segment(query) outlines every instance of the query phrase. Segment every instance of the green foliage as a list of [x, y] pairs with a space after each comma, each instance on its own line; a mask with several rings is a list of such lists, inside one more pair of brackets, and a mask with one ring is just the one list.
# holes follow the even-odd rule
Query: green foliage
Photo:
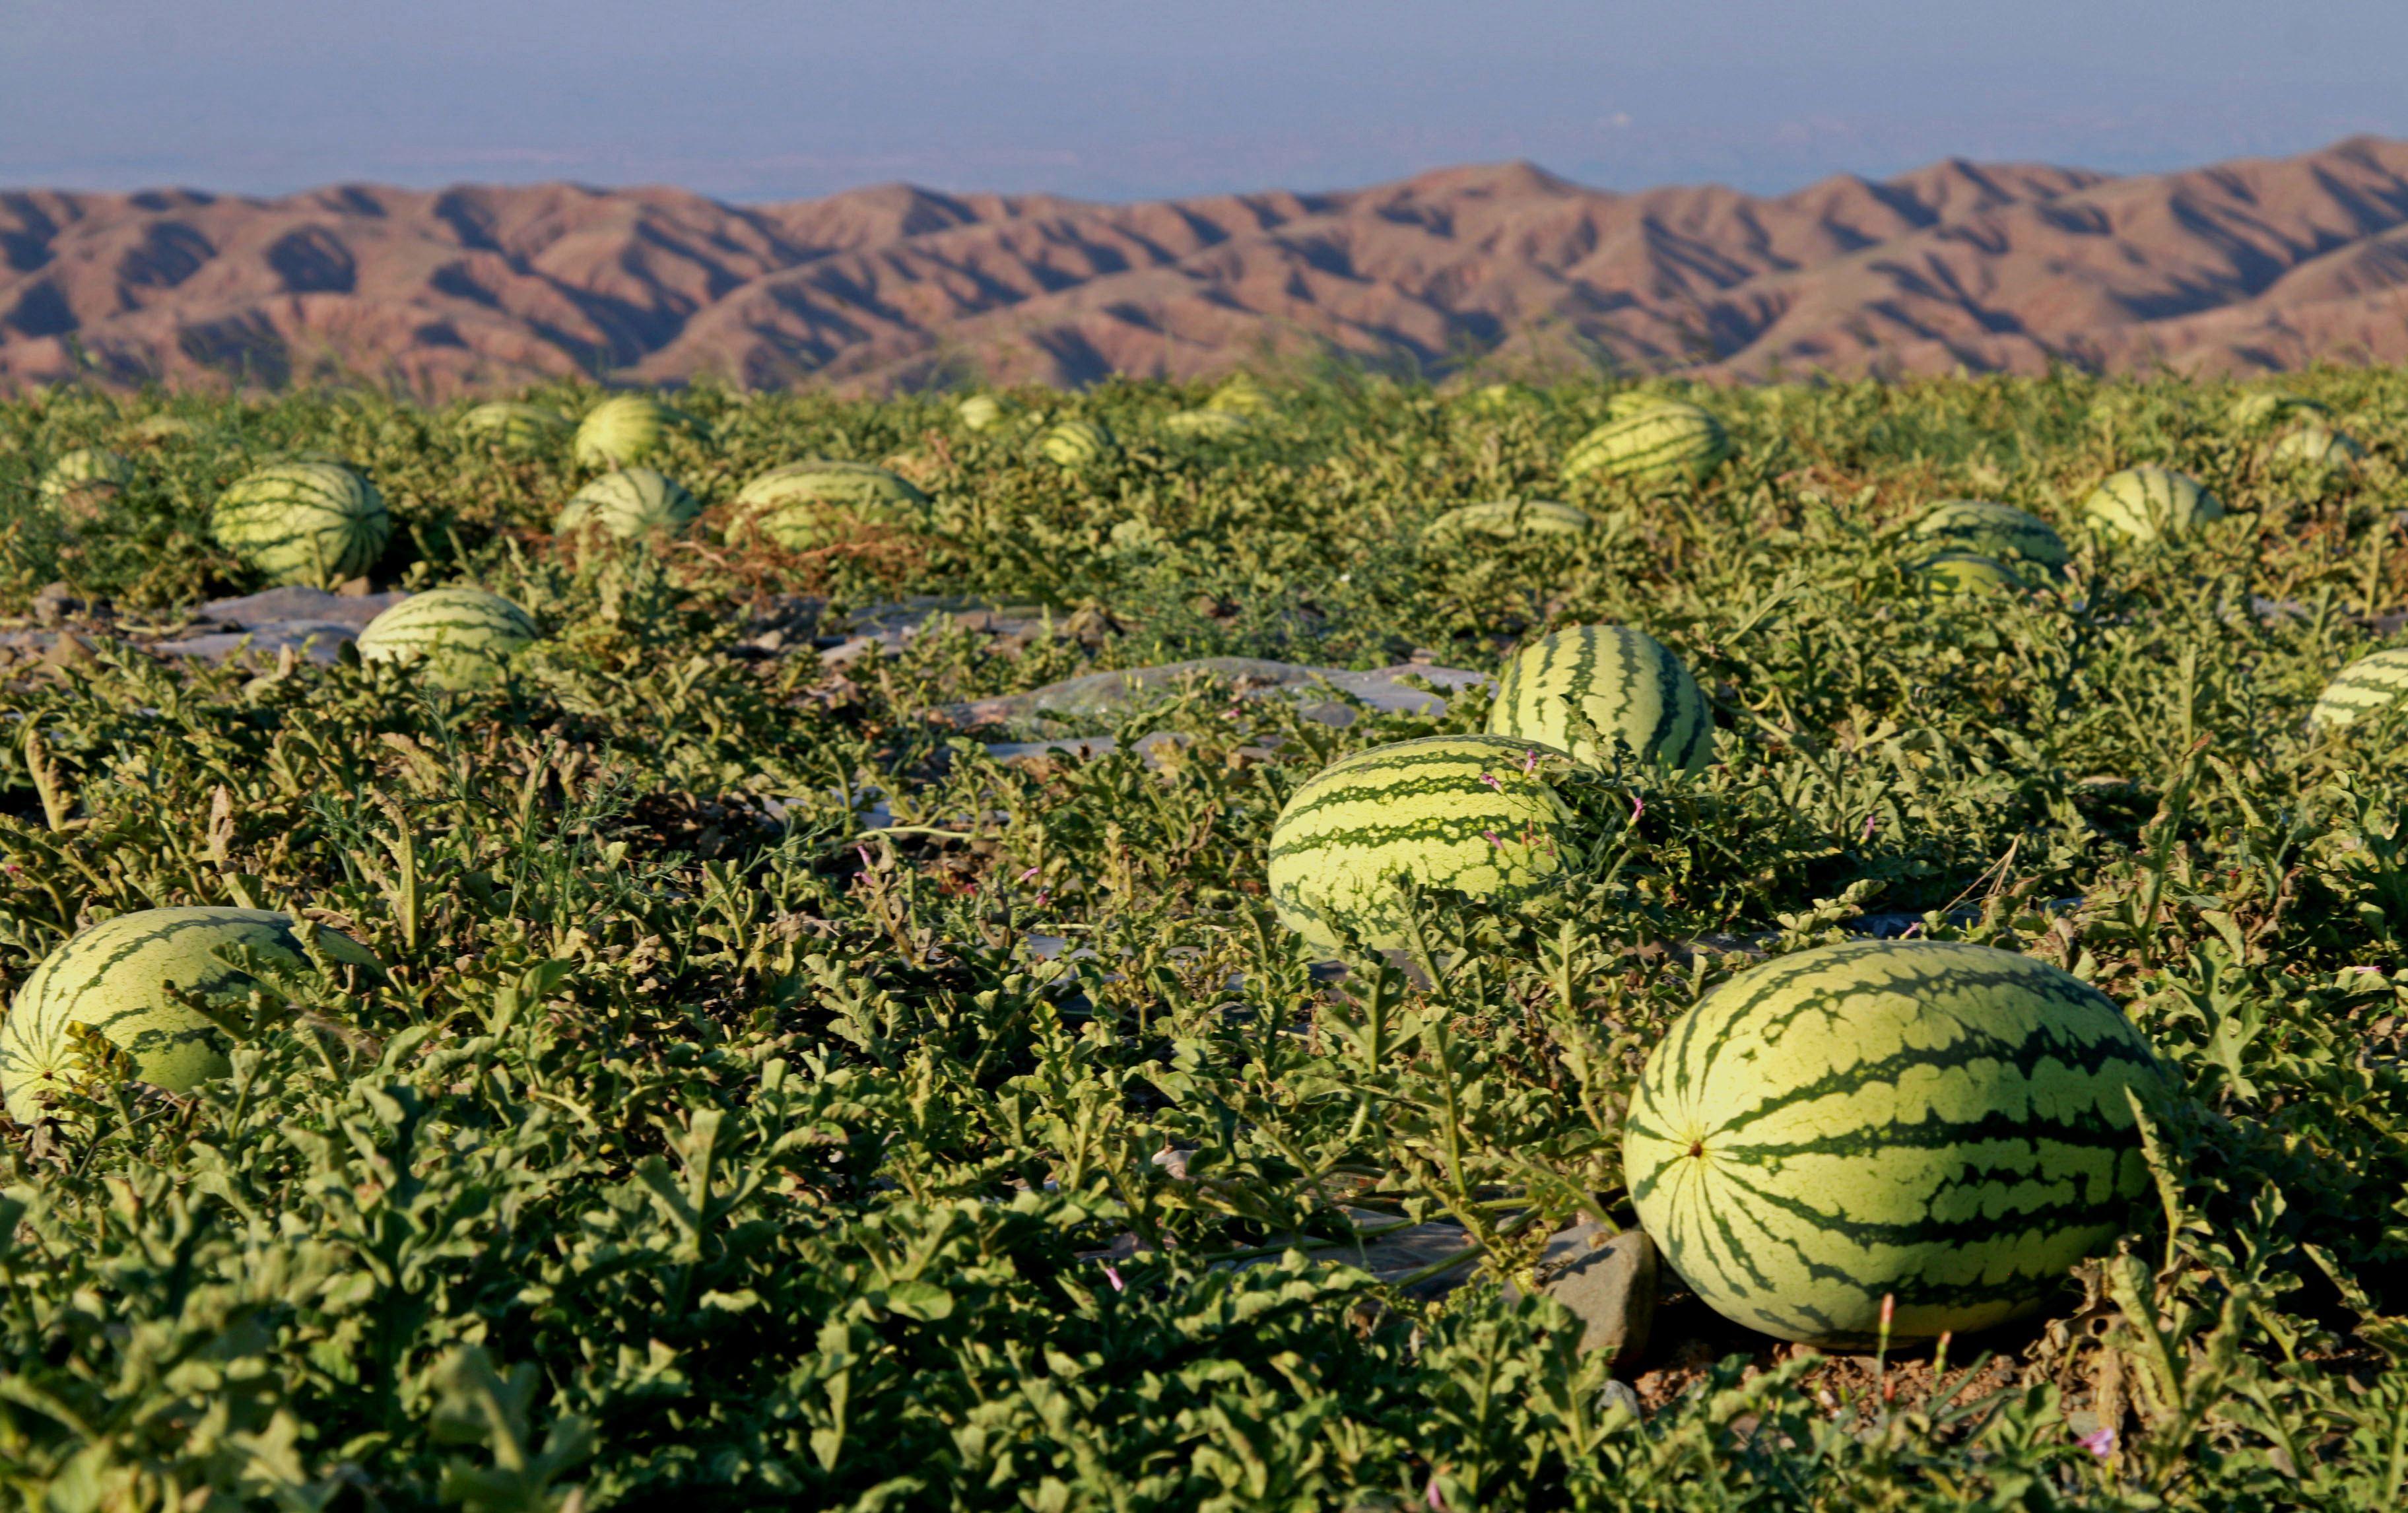
[[[1421, 528], [1455, 504], [1544, 496], [1569, 445], [1607, 417], [1607, 389], [1509, 390], [1470, 405], [1373, 376], [1333, 374], [1205, 447], [1163, 431], [1205, 388], [1115, 382], [1081, 396], [1021, 393], [974, 433], [937, 396], [866, 403], [695, 388], [650, 462], [718, 508], [764, 469], [810, 455], [895, 466], [929, 495], [928, 520], [791, 553], [724, 540], [717, 509], [682, 540], [555, 542], [544, 526], [588, 476], [560, 445], [509, 451], [406, 404], [334, 393], [262, 403], [64, 393], [0, 408], [0, 609], [59, 581], [128, 623], [255, 582], [208, 540], [208, 506], [233, 478], [303, 453], [345, 457], [376, 482], [395, 521], [380, 581], [480, 583], [550, 629], [488, 685], [447, 693], [387, 663], [186, 669], [98, 642], [90, 664], [0, 670], [0, 988], [87, 923], [137, 908], [241, 902], [319, 919], [366, 944], [388, 973], [270, 973], [229, 1027], [234, 1074], [181, 1097], [97, 1076], [0, 1148], [0, 1479], [26, 1505], [65, 1508], [1118, 1507], [2396, 1507], [2408, 1455], [2407, 711], [2312, 733], [2307, 709], [2408, 597], [2397, 507], [2408, 375], [2368, 370], [2299, 381], [2370, 454], [2303, 495], [2215, 389], [2051, 377], [1684, 393], [1722, 417], [1736, 454], [1710, 483], [1661, 497], [1584, 484], [1587, 534], [1428, 540]], [[2183, 1095], [2149, 1126], [2157, 1195], [2116, 1254], [2077, 1274], [2047, 1327], [1873, 1370], [1698, 1333], [1703, 1362], [1662, 1362], [1636, 1419], [1554, 1304], [1502, 1300], [1547, 1232], [1581, 1214], [1627, 1222], [1618, 1133], [1633, 1076], [1660, 1027], [1751, 957], [1833, 939], [1876, 904], [1929, 934], [2019, 948], [2085, 975], [2127, 1007], [2179, 1072]], [[1689, 781], [1612, 770], [1563, 782], [1586, 843], [1543, 916], [1420, 897], [1406, 954], [1328, 977], [1269, 917], [1261, 858], [1280, 805], [1332, 758], [1387, 742], [1480, 729], [1484, 700], [1335, 727], [1198, 682], [1126, 716], [1109, 755], [1004, 763], [934, 711], [1091, 670], [1225, 654], [1369, 669], [1410, 656], [1492, 671], [1515, 644], [1574, 623], [1640, 626], [1677, 653], [1714, 703], [1715, 763]], [[1945, 497], [1996, 498], [2045, 518], [2072, 548], [2066, 577], [2000, 597], [1929, 594], [1909, 524]], [[953, 617], [833, 669], [759, 630], [918, 593], [1048, 609], [1050, 628], [1006, 646]], [[2192, 473], [2233, 513], [2149, 547], [2084, 532], [2079, 503], [2102, 476], [2143, 462]], [[1351, 1268], [1363, 1213], [1458, 1221], [1482, 1248], [1478, 1277], [1432, 1303]], [[37, 502], [51, 461], [99, 445], [133, 459], [124, 487], [72, 514]], [[1032, 444], [1064, 419], [1102, 423], [1124, 447], [1068, 470]], [[578, 415], [597, 396], [566, 386], [524, 397]]]

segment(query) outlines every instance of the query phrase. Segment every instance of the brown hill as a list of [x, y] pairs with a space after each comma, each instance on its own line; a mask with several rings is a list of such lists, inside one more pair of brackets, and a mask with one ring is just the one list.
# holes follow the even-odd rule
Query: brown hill
[[35, 192], [0, 195], [0, 385], [93, 372], [114, 382], [285, 382], [349, 374], [438, 395], [566, 373], [664, 382], [712, 372], [755, 386], [817, 381], [883, 389], [951, 376], [1078, 383], [1113, 373], [1201, 376], [1275, 354], [1330, 352], [1440, 373], [1467, 367], [1532, 372], [1598, 364], [1727, 377], [1804, 371], [2034, 370], [2056, 359], [2105, 369], [2267, 370], [2311, 361], [2408, 361], [2408, 143], [2358, 137], [2309, 155], [2140, 178], [1953, 160], [1884, 181], [1841, 177], [1775, 198], [1706, 186], [1619, 195], [1570, 184], [1526, 164], [1447, 169], [1351, 193], [1230, 195], [1116, 207], [1043, 196], [949, 195], [898, 184], [789, 205], [731, 206], [671, 189], [460, 187], [433, 193], [356, 184], [269, 200], [174, 191], [119, 195]]

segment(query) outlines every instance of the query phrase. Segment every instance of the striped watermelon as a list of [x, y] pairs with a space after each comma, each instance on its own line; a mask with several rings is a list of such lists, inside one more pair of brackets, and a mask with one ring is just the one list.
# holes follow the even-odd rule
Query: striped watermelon
[[2181, 537], [2226, 514], [2224, 504], [2188, 475], [2160, 467], [2143, 466], [2125, 469], [2104, 479], [2087, 497], [2083, 510], [2091, 524], [2143, 542]]
[[2166, 1084], [2151, 1046], [2105, 996], [2071, 975], [2032, 958], [1973, 944], [1860, 941], [1774, 958], [1738, 975], [1676, 1020], [1649, 1056], [1625, 1126], [1625, 1176], [1644, 1229], [1696, 1293], [1729, 1319], [1780, 1338], [1854, 1349], [1874, 1342], [1885, 1295], [1895, 1297], [1894, 1342], [1997, 1325], [2042, 1307], [2073, 1265], [2113, 1241], [2149, 1183], [2126, 1089], [2148, 1095]]
[[[236, 908], [183, 907], [149, 910], [119, 916], [83, 929], [52, 952], [30, 973], [0, 1028], [0, 1091], [11, 1118], [27, 1125], [40, 1117], [44, 1092], [70, 1071], [73, 1049], [64, 1030], [71, 1024], [86, 1025], [129, 1055], [141, 1080], [174, 1092], [188, 1091], [202, 1080], [226, 1074], [225, 1036], [198, 1009], [168, 1002], [163, 990], [169, 985], [203, 1001], [238, 997], [252, 980], [223, 959], [223, 953], [238, 947], [298, 969], [307, 961], [294, 921], [283, 914]], [[311, 925], [322, 953], [334, 961], [375, 969], [375, 958], [345, 934]]]
[[[1488, 733], [1535, 742], [1570, 754], [1582, 766], [1601, 767], [1629, 761], [1694, 773], [1712, 760], [1713, 724], [1710, 708], [1692, 674], [1671, 652], [1641, 630], [1605, 625], [1560, 629], [1521, 649], [1505, 666], [1486, 724]], [[1591, 729], [1576, 729], [1575, 710]]]
[[568, 420], [557, 411], [538, 405], [510, 401], [495, 401], [476, 406], [461, 416], [456, 429], [466, 439], [487, 442], [512, 450], [535, 451], [549, 448], [570, 430]]
[[677, 535], [701, 512], [698, 501], [683, 485], [649, 468], [632, 467], [608, 472], [580, 488], [560, 511], [553, 524], [554, 534], [566, 535], [595, 526], [620, 540], [631, 540], [657, 530]]
[[1670, 406], [1698, 408], [1673, 395], [1643, 388], [1632, 388], [1617, 392], [1607, 398], [1605, 408], [1608, 420], [1621, 420]]
[[62, 454], [43, 475], [38, 485], [38, 497], [48, 508], [83, 513], [118, 494], [136, 478], [134, 464], [122, 454], [104, 449], [85, 448]]
[[1232, 410], [1201, 409], [1177, 411], [1166, 416], [1162, 423], [1163, 428], [1173, 434], [1202, 439], [1224, 439], [1240, 435], [1252, 428], [1247, 414]]
[[493, 681], [506, 658], [539, 638], [539, 629], [523, 609], [508, 598], [475, 587], [449, 586], [414, 594], [379, 613], [362, 631], [355, 644], [362, 660], [418, 665], [422, 678], [438, 687], [463, 688]]
[[749, 482], [734, 499], [738, 531], [755, 530], [784, 549], [799, 551], [820, 545], [838, 535], [847, 521], [884, 524], [919, 524], [925, 520], [928, 497], [905, 479], [888, 469], [861, 463], [810, 459], [775, 468]]
[[251, 473], [228, 488], [214, 506], [211, 524], [216, 540], [244, 564], [274, 581], [326, 588], [367, 572], [383, 552], [393, 530], [381, 496], [371, 483], [350, 468], [329, 461], [304, 460], [276, 464]]
[[603, 401], [587, 413], [575, 431], [573, 449], [577, 462], [589, 467], [622, 467], [644, 460], [663, 448], [671, 430], [684, 423], [684, 416], [650, 396], [625, 395]]
[[985, 430], [1004, 419], [1004, 408], [999, 400], [989, 395], [974, 395], [962, 399], [956, 407], [956, 413], [966, 429], [975, 432]]
[[1441, 544], [1475, 533], [1500, 537], [1580, 536], [1594, 528], [1596, 522], [1586, 512], [1568, 504], [1544, 500], [1504, 500], [1464, 505], [1444, 512], [1425, 529], [1426, 539]]
[[1571, 814], [1540, 772], [1547, 753], [1528, 742], [1487, 735], [1421, 738], [1356, 753], [1326, 768], [1297, 791], [1280, 814], [1269, 843], [1268, 886], [1280, 920], [1318, 948], [1337, 950], [1336, 926], [1354, 928], [1375, 950], [1402, 947], [1404, 921], [1394, 880], [1398, 876], [1507, 903], [1537, 898], [1557, 886]]
[[1928, 591], [1945, 596], [2006, 594], [2019, 591], [2026, 586], [2010, 567], [1991, 557], [1971, 552], [1943, 552], [1924, 559], [1915, 569]]
[[2054, 570], [2065, 568], [2071, 556], [2059, 534], [2041, 517], [2007, 505], [1981, 500], [1953, 499], [1938, 502], [1914, 525], [1911, 534], [1944, 547], [2005, 561], [2023, 561]]
[[2349, 435], [2313, 422], [2291, 427], [2275, 439], [2268, 449], [2266, 456], [2269, 466], [2279, 468], [2343, 470], [2356, 467], [2366, 455], [2364, 447]]
[[1718, 419], [1700, 408], [1679, 401], [1662, 401], [1598, 426], [1575, 443], [1567, 455], [1561, 474], [1569, 482], [1591, 475], [1641, 485], [1695, 484], [1704, 483], [1732, 453], [1727, 433]]
[[186, 440], [197, 435], [200, 428], [192, 421], [180, 416], [165, 414], [147, 416], [127, 428], [123, 436], [136, 443], [155, 445]]
[[1043, 456], [1066, 468], [1081, 468], [1117, 456], [1118, 444], [1110, 430], [1097, 421], [1072, 419], [1056, 424], [1044, 432], [1038, 441], [1038, 449]]
[[2243, 396], [2231, 405], [2229, 414], [2229, 423], [2240, 429], [2256, 429], [2296, 419], [2329, 416], [2330, 411], [2320, 402], [2299, 396], [2272, 392], [2258, 392]]
[[1268, 416], [1278, 409], [1276, 398], [1250, 374], [1241, 371], [1233, 375], [1206, 401], [1205, 408], [1211, 411], [1255, 417]]
[[2321, 728], [2340, 728], [2387, 707], [2408, 693], [2408, 647], [2374, 652], [2345, 666], [2320, 694], [2309, 716], [2310, 726]]

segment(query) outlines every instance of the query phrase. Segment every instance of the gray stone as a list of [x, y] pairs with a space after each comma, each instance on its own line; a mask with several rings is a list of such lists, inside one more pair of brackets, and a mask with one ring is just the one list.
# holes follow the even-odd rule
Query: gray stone
[[209, 601], [191, 610], [189, 619], [195, 624], [212, 624], [253, 630], [280, 625], [342, 626], [356, 631], [383, 611], [408, 596], [399, 592], [350, 594], [290, 585], [246, 596]]
[[[1646, 1347], [1657, 1297], [1661, 1265], [1653, 1241], [1641, 1231], [1613, 1232], [1593, 1221], [1584, 1221], [1550, 1237], [1535, 1270], [1541, 1291], [1573, 1313], [1584, 1325], [1579, 1348], [1583, 1354], [1605, 1351], [1619, 1368], [1636, 1362]], [[1518, 1290], [1509, 1287], [1508, 1295], [1518, 1295]]]
[[329, 620], [276, 621], [235, 631], [218, 632], [155, 643], [147, 648], [157, 655], [222, 661], [248, 653], [272, 658], [288, 646], [298, 656], [329, 665], [337, 658], [341, 645], [358, 638], [359, 627], [348, 623]]
[[[1023, 694], [949, 706], [939, 713], [956, 725], [1005, 725], [1046, 734], [1045, 727], [1092, 730], [1175, 691], [1183, 680], [1202, 676], [1227, 682], [1238, 698], [1288, 697], [1298, 700], [1306, 716], [1340, 728], [1356, 718], [1355, 702], [1387, 713], [1433, 713], [1444, 708], [1447, 695], [1464, 688], [1487, 686], [1491, 680], [1480, 672], [1410, 663], [1364, 672], [1239, 657], [1208, 657], [1147, 668], [1111, 670], [1066, 680]], [[1408, 676], [1427, 682], [1443, 691], [1435, 693], [1408, 686], [1403, 681]]]

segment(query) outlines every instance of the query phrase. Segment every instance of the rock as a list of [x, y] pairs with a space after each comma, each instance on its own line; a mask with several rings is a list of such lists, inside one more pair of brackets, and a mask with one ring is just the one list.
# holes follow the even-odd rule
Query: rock
[[[1645, 1350], [1655, 1311], [1661, 1271], [1653, 1240], [1638, 1230], [1616, 1232], [1593, 1221], [1584, 1221], [1550, 1237], [1535, 1270], [1541, 1293], [1563, 1305], [1584, 1322], [1580, 1349], [1584, 1354], [1606, 1350], [1617, 1367], [1627, 1367]], [[1518, 1295], [1518, 1290], [1508, 1287], [1508, 1295]]]
[[210, 601], [190, 611], [190, 620], [245, 629], [259, 629], [286, 623], [347, 626], [355, 631], [366, 626], [376, 615], [408, 596], [398, 592], [348, 594], [300, 586], [284, 586], [251, 595]]
[[1599, 1419], [1615, 1407], [1625, 1408], [1632, 1419], [1643, 1417], [1643, 1405], [1633, 1386], [1618, 1379], [1610, 1379], [1599, 1392]]
[[53, 627], [84, 610], [83, 602], [74, 596], [64, 582], [52, 582], [36, 592], [31, 601], [31, 612], [36, 624], [46, 627]]
[[[1340, 728], [1352, 723], [1357, 712], [1349, 699], [1389, 713], [1431, 713], [1444, 708], [1446, 693], [1489, 684], [1486, 674], [1411, 663], [1362, 672], [1240, 657], [1208, 657], [1157, 666], [1095, 673], [1058, 682], [1023, 694], [949, 706], [938, 713], [954, 725], [1060, 726], [1106, 726], [1133, 709], [1175, 690], [1182, 680], [1201, 675], [1225, 680], [1240, 699], [1282, 695], [1300, 699], [1307, 716]], [[1402, 680], [1411, 675], [1445, 691], [1436, 694], [1408, 686]], [[1315, 692], [1343, 697], [1313, 699]]]
[[270, 622], [255, 628], [212, 633], [154, 643], [148, 648], [156, 655], [222, 661], [249, 653], [273, 656], [288, 650], [298, 656], [330, 665], [338, 659], [342, 646], [357, 639], [360, 627], [329, 619]]

